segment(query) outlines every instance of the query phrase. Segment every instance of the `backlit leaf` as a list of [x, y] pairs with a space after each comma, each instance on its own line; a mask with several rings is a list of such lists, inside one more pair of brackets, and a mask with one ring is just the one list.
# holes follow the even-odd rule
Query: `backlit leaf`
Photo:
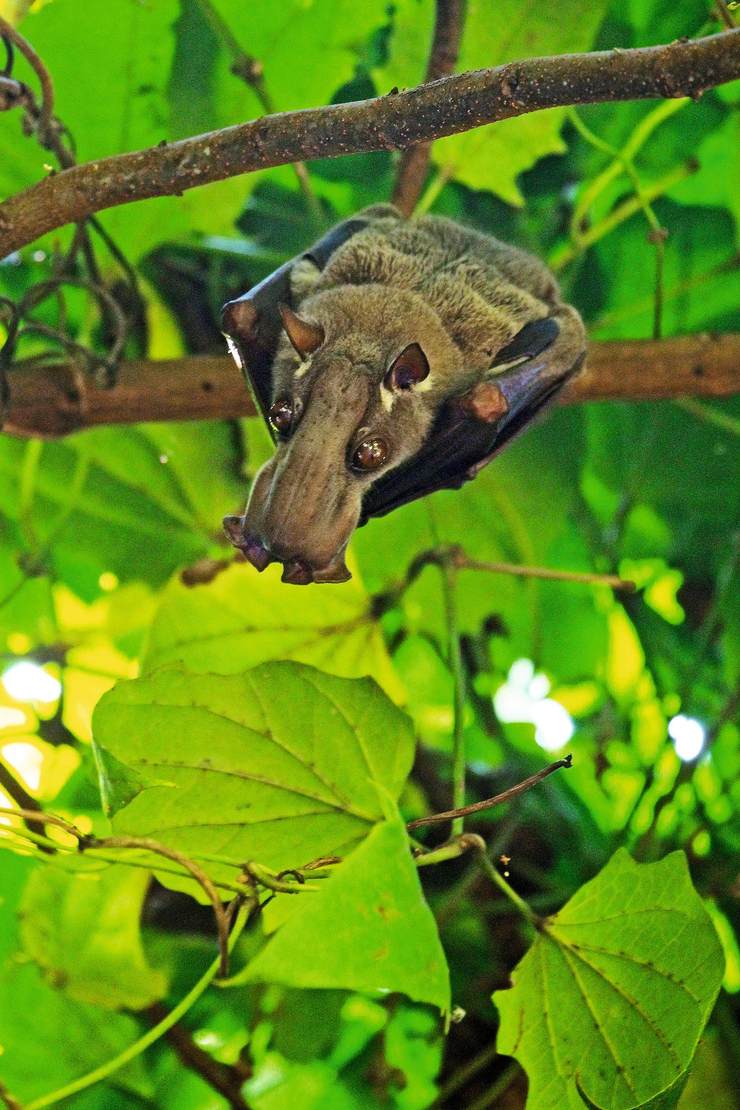
[[550, 918], [514, 972], [512, 989], [493, 995], [501, 1017], [498, 1051], [516, 1057], [528, 1073], [530, 1104], [540, 1110], [582, 1107], [575, 1082], [592, 1102], [606, 1110], [625, 1110], [644, 1105], [670, 1088], [687, 1069], [719, 989], [723, 972], [722, 950], [708, 914], [692, 886], [684, 854], [677, 852], [654, 864], [637, 864], [621, 848], [596, 878], [581, 887], [559, 913]]
[[[217, 853], [281, 868], [301, 865], [321, 855], [347, 853], [383, 816], [381, 795], [397, 800], [410, 769], [414, 745], [410, 722], [371, 680], [344, 680], [295, 663], [265, 664], [239, 675], [196, 674], [172, 667], [145, 678], [121, 684], [101, 699], [94, 717], [94, 733], [103, 764], [108, 753], [131, 768], [148, 787], [121, 808], [113, 821], [117, 831], [152, 836], [188, 854]], [[234, 878], [234, 871], [215, 863], [210, 869], [214, 876]]]

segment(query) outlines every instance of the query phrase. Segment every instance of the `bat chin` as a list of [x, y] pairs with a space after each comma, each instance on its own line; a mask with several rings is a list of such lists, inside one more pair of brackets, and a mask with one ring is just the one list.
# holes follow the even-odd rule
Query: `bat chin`
[[313, 583], [340, 583], [348, 581], [351, 577], [344, 558], [345, 546], [327, 562], [317, 565], [297, 555], [272, 552], [270, 546], [249, 529], [246, 517], [234, 516], [226, 516], [223, 521], [224, 531], [234, 546], [241, 551], [247, 561], [261, 573], [272, 562], [283, 562], [282, 582], [294, 585], [307, 585]]

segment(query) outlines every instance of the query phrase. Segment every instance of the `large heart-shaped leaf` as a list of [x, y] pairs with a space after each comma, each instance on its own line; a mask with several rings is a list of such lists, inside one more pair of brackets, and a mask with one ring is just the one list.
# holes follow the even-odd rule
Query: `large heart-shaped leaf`
[[[179, 669], [164, 669], [149, 677], [121, 684], [103, 697], [95, 712], [94, 729], [104, 785], [116, 815], [113, 822], [118, 832], [151, 836], [189, 854], [216, 853], [282, 868], [300, 865], [322, 854], [346, 854], [383, 815], [381, 795], [397, 799], [410, 770], [414, 745], [410, 722], [371, 680], [346, 680], [292, 662], [265, 664], [241, 675], [196, 674]], [[116, 784], [122, 782], [121, 763], [131, 770], [123, 797], [116, 798]], [[234, 877], [232, 870], [208, 864], [215, 877]], [[144, 788], [131, 799], [133, 778]], [[117, 762], [108, 782], [109, 754]]]
[[299, 907], [271, 941], [262, 949], [237, 980], [279, 983], [298, 988], [339, 988], [375, 993], [401, 992], [414, 999], [449, 1011], [450, 991], [448, 970], [434, 919], [424, 898], [405, 829], [399, 817], [377, 825], [364, 842], [342, 863], [316, 896], [301, 896]]
[[397, 701], [402, 692], [385, 647], [378, 621], [373, 616], [370, 598], [357, 578], [341, 585], [305, 587], [300, 593], [280, 582], [280, 568], [270, 567], [261, 575], [245, 563], [232, 566], [207, 585], [189, 588], [174, 579], [168, 588], [152, 628], [145, 665], [148, 672], [166, 663], [180, 662], [192, 671], [234, 674], [269, 660], [296, 660], [344, 677], [372, 676]]
[[529, 1105], [541, 1110], [583, 1107], [579, 1089], [590, 1102], [607, 1110], [626, 1110], [646, 1104], [672, 1087], [687, 1069], [718, 992], [724, 969], [722, 950], [708, 914], [691, 883], [684, 854], [675, 852], [655, 864], [639, 865], [621, 848], [595, 879], [584, 885], [558, 914], [547, 920], [535, 943], [514, 971], [514, 988], [493, 995], [501, 1016], [498, 1051], [517, 1057], [529, 1076]]

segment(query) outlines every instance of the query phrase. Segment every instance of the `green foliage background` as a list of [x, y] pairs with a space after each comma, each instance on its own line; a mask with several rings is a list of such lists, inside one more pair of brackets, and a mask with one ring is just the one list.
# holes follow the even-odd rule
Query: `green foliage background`
[[[249, 480], [268, 449], [256, 420], [93, 430], [56, 443], [0, 438], [0, 662], [4, 671], [23, 657], [41, 663], [63, 686], [55, 702], [18, 701], [0, 686], [0, 761], [44, 806], [88, 831], [149, 835], [195, 857], [222, 883], [234, 879], [230, 858], [280, 869], [332, 854], [349, 857], [311, 893], [277, 895], [236, 944], [232, 985], [204, 993], [182, 1019], [197, 1043], [223, 1065], [245, 1064], [245, 1099], [258, 1110], [523, 1106], [529, 1076], [530, 1107], [730, 1106], [740, 1051], [734, 1031], [740, 968], [732, 929], [738, 829], [738, 403], [591, 404], [551, 413], [461, 493], [441, 493], [372, 523], [353, 540], [351, 583], [298, 590], [240, 564], [192, 586], [182, 571], [230, 557], [219, 521], [244, 505]], [[650, 212], [665, 230], [663, 335], [738, 329], [738, 85], [687, 102], [619, 104], [543, 112], [437, 142], [422, 208], [462, 220], [548, 258], [595, 339], [645, 338], [653, 328], [657, 248], [649, 240]], [[364, 97], [421, 81], [434, 11], [430, 0], [256, 0], [246, 8], [235, 0], [51, 0], [3, 4], [53, 72], [58, 106], [82, 161], [216, 128], [264, 113], [254, 91], [233, 76], [225, 28], [262, 66], [276, 111]], [[25, 1107], [125, 1050], [154, 1022], [152, 1004], [176, 1005], [214, 958], [209, 911], [169, 892], [199, 893], [190, 879], [140, 854], [139, 867], [35, 849], [17, 823], [0, 828], [0, 1080]], [[140, 273], [147, 309], [127, 353], [157, 357], [221, 350], [218, 308], [346, 215], [391, 193], [394, 159], [382, 152], [309, 165], [309, 199], [290, 166], [103, 213], [102, 221]], [[635, 597], [592, 586], [463, 573], [455, 585], [467, 689], [463, 718], [471, 800], [490, 796], [537, 770], [549, 759], [531, 722], [502, 719], [500, 690], [519, 681], [520, 700], [557, 703], [573, 720], [573, 769], [470, 824], [537, 914], [563, 913], [535, 939], [527, 919], [465, 858], [416, 869], [401, 821], [449, 807], [453, 687], [441, 576], [434, 566], [382, 606], [415, 556], [438, 543], [461, 543], [474, 558], [621, 573], [640, 584]], [[705, 0], [564, 0], [557, 6], [469, 0], [460, 69], [546, 53], [647, 45], [718, 28]], [[81, 1110], [139, 1107], [206, 1110], [224, 1101], [162, 1041], [65, 1105]], [[38, 180], [48, 159], [9, 111], [0, 116], [0, 197]], [[0, 263], [0, 294], [14, 298], [48, 275], [68, 228]], [[667, 731], [678, 713], [701, 721], [707, 737], [701, 756], [682, 762]], [[100, 341], [84, 297], [72, 301], [70, 325], [82, 342]], [[626, 151], [653, 209], [628, 212], [637, 187], [622, 163]], [[688, 1083], [684, 1074], [711, 1011]], [[444, 1029], [450, 1006], [465, 1019]]]

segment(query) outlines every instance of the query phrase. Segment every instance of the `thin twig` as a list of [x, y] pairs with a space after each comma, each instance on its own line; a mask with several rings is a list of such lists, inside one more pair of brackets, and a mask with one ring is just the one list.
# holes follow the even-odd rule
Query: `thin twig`
[[[20, 807], [27, 812], [35, 812], [40, 816], [36, 818], [24, 817], [24, 823], [31, 832], [37, 831], [43, 838], [46, 832], [43, 817], [43, 809], [39, 802], [25, 789], [2, 759], [0, 759], [0, 788]], [[45, 846], [41, 849], [48, 853], [53, 850]]]
[[[221, 975], [226, 976], [228, 968], [228, 923], [222, 902], [214, 883], [198, 864], [180, 852], [150, 838], [131, 836], [116, 836], [100, 838], [82, 832], [71, 822], [50, 813], [44, 813], [44, 822], [59, 827], [77, 839], [79, 850], [83, 852], [90, 849], [137, 849], [159, 855], [179, 864], [201, 887], [212, 905], [218, 933], [221, 962]], [[0, 807], [0, 813], [37, 821], [37, 813], [24, 807]]]
[[0, 205], [0, 258], [49, 231], [114, 206], [156, 196], [181, 194], [185, 190], [248, 172], [310, 158], [325, 158], [373, 150], [396, 149], [550, 107], [640, 99], [693, 96], [740, 76], [740, 28], [693, 41], [677, 41], [663, 46], [530, 59], [449, 77], [391, 96], [272, 115], [203, 135], [126, 154], [94, 160], [46, 178]]
[[491, 798], [487, 799], [448, 811], [413, 820], [407, 824], [407, 829], [412, 830], [422, 827], [443, 822], [448, 820], [460, 818], [484, 811], [509, 801], [530, 789], [561, 768], [570, 768], [572, 764], [572, 755], [567, 756], [552, 763], [543, 769], [514, 786]]
[[[454, 72], [458, 58], [465, 18], [466, 0], [436, 0], [434, 32], [426, 71], [425, 84]], [[410, 215], [415, 209], [421, 195], [428, 169], [432, 143], [421, 143], [403, 151], [399, 160], [392, 198], [393, 203], [406, 215]]]
[[468, 570], [560, 581], [573, 582], [587, 584], [604, 585], [620, 591], [634, 592], [636, 588], [634, 582], [615, 575], [561, 570], [553, 568], [525, 566], [517, 564], [474, 560], [463, 554], [455, 561], [459, 570]]
[[495, 1107], [500, 1096], [507, 1091], [520, 1071], [520, 1066], [516, 1061], [512, 1061], [482, 1095], [467, 1105], [466, 1110], [491, 1110]]
[[497, 869], [486, 852], [479, 852], [476, 857], [482, 870], [512, 903], [526, 921], [537, 929], [541, 928], [542, 920], [510, 885]]
[[429, 1110], [439, 1110], [449, 1098], [462, 1088], [475, 1076], [497, 1058], [498, 1052], [495, 1039], [490, 1044], [486, 1045], [482, 1050], [466, 1062], [459, 1068], [443, 1083], [435, 1100]]
[[451, 836], [458, 836], [463, 832], [466, 785], [466, 761], [464, 737], [463, 733], [465, 700], [465, 674], [461, 650], [456, 593], [456, 568], [451, 559], [442, 566], [443, 587], [448, 637], [448, 661], [453, 679], [453, 763], [452, 767], [453, 801]]

